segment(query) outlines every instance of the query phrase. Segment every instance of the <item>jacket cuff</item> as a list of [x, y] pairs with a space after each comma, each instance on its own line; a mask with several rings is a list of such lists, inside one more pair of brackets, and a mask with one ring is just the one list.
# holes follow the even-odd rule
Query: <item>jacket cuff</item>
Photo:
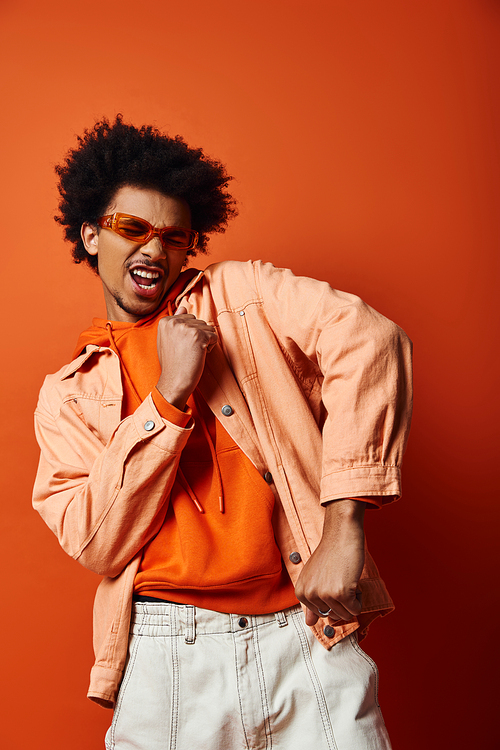
[[350, 498], [352, 499], [364, 502], [369, 508], [375, 509], [379, 509], [382, 507], [383, 503], [382, 499], [375, 497], [366, 497]]
[[376, 503], [378, 499], [382, 503], [398, 499], [401, 495], [401, 476], [400, 467], [394, 466], [374, 465], [374, 466], [355, 467], [331, 473], [322, 478], [320, 500], [321, 504], [334, 500], [346, 498], [357, 498], [368, 501], [372, 498]]
[[[369, 506], [369, 507], [376, 508], [380, 509], [383, 505], [383, 501], [376, 497], [353, 497], [349, 498], [341, 498], [356, 501], [363, 502]], [[322, 505], [327, 505], [333, 502], [337, 502], [337, 500], [326, 500], [322, 501]]]
[[186, 427], [192, 417], [192, 411], [188, 406], [184, 412], [178, 409], [165, 399], [156, 387], [152, 390], [152, 399], [158, 411], [163, 418], [172, 423], [180, 427]]
[[131, 418], [141, 441], [151, 440], [157, 447], [170, 453], [177, 453], [182, 451], [189, 437], [194, 426], [194, 419], [189, 427], [184, 428], [162, 418], [156, 406], [150, 393], [134, 413]]

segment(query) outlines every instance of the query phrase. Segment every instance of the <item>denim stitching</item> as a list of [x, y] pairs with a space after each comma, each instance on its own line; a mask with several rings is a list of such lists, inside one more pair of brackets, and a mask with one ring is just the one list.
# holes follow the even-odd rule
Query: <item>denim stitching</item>
[[186, 644], [194, 644], [196, 636], [195, 623], [195, 607], [192, 605], [186, 605], [186, 620], [187, 618], [185, 641]]
[[250, 750], [250, 747], [247, 735], [246, 730], [243, 713], [243, 709], [241, 697], [239, 676], [238, 663], [235, 632], [234, 631], [230, 634], [232, 635], [234, 654], [234, 662], [236, 678], [236, 684], [238, 697], [238, 701], [240, 709], [240, 716], [242, 724], [243, 733], [247, 749]]
[[276, 613], [276, 617], [277, 623], [280, 628], [284, 627], [288, 625], [287, 616], [285, 612], [286, 611], [281, 610]]
[[[196, 639], [206, 637], [211, 637], [215, 635], [220, 635], [224, 636], [228, 635], [232, 635], [241, 631], [239, 626], [238, 629], [234, 631], [212, 631], [205, 633], [200, 633], [197, 628], [196, 633]], [[157, 634], [150, 635], [148, 632], [139, 634], [143, 637], [158, 637], [171, 638], [175, 638], [178, 636], [173, 632], [169, 632], [165, 634], [161, 633], [157, 636]], [[259, 623], [258, 628], [264, 625], [268, 625], [275, 622], [274, 620], [261, 623]]]
[[259, 639], [259, 630], [258, 626], [252, 627], [252, 634], [254, 643], [256, 663], [262, 706], [264, 725], [264, 729], [266, 737], [266, 749], [272, 750], [272, 734], [270, 718], [270, 710], [265, 681], [265, 676], [262, 661]]
[[[175, 750], [177, 745], [177, 737], [179, 721], [179, 670], [178, 647], [178, 638], [182, 636], [177, 636], [171, 639], [172, 675], [172, 699], [171, 724], [169, 750]], [[171, 616], [171, 632], [174, 634], [177, 630], [177, 612], [172, 609]]]
[[379, 686], [379, 674], [377, 665], [374, 661], [360, 646], [355, 635], [351, 634], [349, 637], [351, 645], [356, 652], [358, 654], [369, 664], [374, 676], [374, 696], [376, 705], [382, 721], [384, 722], [378, 698]]
[[137, 637], [131, 650], [130, 656], [121, 685], [117, 702], [114, 712], [110, 732], [110, 737], [111, 743], [108, 747], [108, 750], [112, 750], [115, 746], [115, 739], [116, 727], [123, 701], [126, 688], [131, 678], [132, 672], [135, 665], [138, 650], [141, 638]]
[[329, 750], [339, 750], [335, 740], [328, 710], [320, 681], [314, 666], [304, 630], [303, 629], [301, 618], [301, 613], [293, 612], [291, 616], [299, 638], [303, 656], [310, 677], [317, 701]]

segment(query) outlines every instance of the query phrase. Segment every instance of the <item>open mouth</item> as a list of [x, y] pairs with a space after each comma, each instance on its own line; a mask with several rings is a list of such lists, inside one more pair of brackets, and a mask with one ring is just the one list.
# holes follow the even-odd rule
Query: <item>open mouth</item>
[[153, 269], [149, 269], [146, 267], [135, 267], [129, 271], [135, 291], [143, 296], [152, 296], [158, 289], [163, 276], [163, 275], [160, 271]]

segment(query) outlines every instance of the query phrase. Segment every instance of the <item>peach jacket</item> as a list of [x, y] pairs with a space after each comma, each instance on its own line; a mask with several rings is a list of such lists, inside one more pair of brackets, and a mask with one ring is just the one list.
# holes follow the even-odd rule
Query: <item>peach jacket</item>
[[[327, 283], [300, 277], [267, 263], [228, 261], [212, 265], [195, 277], [178, 298], [189, 312], [217, 327], [220, 342], [208, 355], [199, 388], [214, 413], [259, 471], [271, 482], [277, 499], [273, 520], [276, 539], [293, 583], [321, 537], [325, 501], [348, 497], [372, 496], [387, 502], [401, 495], [400, 468], [408, 432], [411, 408], [411, 343], [402, 330], [353, 295], [333, 290]], [[131, 416], [121, 420], [122, 389], [119, 358], [110, 348], [88, 345], [85, 352], [44, 382], [35, 414], [36, 434], [42, 452], [34, 490], [34, 505], [68, 554], [103, 577], [94, 604], [94, 645], [95, 657], [88, 697], [106, 707], [114, 706], [126, 659], [133, 584], [144, 546], [161, 528], [181, 453], [193, 426], [181, 428], [161, 417], [150, 394]], [[359, 618], [336, 626], [333, 639], [323, 634], [324, 620], [312, 629], [326, 649], [359, 627], [361, 636], [373, 619], [394, 607], [369, 553], [362, 576], [363, 611]]]

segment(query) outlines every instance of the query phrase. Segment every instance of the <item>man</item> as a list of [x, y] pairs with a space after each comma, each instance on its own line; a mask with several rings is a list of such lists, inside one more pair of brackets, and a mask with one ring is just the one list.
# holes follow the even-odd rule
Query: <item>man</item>
[[235, 210], [227, 189], [229, 178], [221, 164], [150, 127], [134, 128], [118, 118], [111, 124], [105, 120], [85, 134], [60, 168], [60, 216], [76, 260], [95, 268], [103, 286], [108, 320], [98, 320], [80, 336], [72, 363], [46, 378], [35, 415], [41, 456], [33, 503], [69, 555], [104, 577], [97, 591], [94, 613], [95, 662], [88, 697], [115, 711], [105, 744], [108, 749], [215, 748], [390, 748], [378, 703], [376, 666], [358, 645], [371, 622], [394, 607], [364, 543], [363, 520], [365, 508], [376, 508], [400, 496], [400, 466], [410, 422], [410, 344], [403, 331], [355, 297], [262, 262], [214, 264], [204, 271], [183, 270], [187, 257], [205, 249], [210, 232], [222, 231]]

